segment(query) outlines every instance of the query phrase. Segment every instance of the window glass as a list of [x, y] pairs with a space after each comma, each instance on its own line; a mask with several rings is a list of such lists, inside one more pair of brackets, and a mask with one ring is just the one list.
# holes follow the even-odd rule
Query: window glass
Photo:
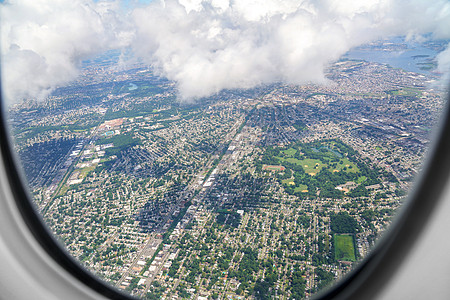
[[403, 203], [426, 154], [434, 126], [438, 123], [450, 64], [450, 20], [448, 4], [440, 2], [360, 1], [320, 1], [316, 3], [292, 1], [57, 1], [10, 1], [1, 2], [2, 89], [14, 143], [36, 208], [62, 245], [91, 271], [113, 285], [145, 299], [177, 298], [220, 299], [268, 298], [301, 299], [310, 296], [341, 278], [366, 257]]

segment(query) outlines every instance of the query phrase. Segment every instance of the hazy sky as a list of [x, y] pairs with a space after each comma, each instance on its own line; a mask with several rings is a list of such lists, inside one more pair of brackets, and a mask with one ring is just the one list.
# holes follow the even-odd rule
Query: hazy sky
[[[309, 1], [287, 0], [203, 0], [131, 1], [53, 0], [11, 0], [1, 4], [1, 44], [4, 88], [7, 99], [19, 99], [23, 97], [45, 97], [51, 89], [69, 82], [78, 76], [80, 61], [109, 49], [131, 48], [134, 55], [155, 68], [158, 73], [177, 82], [180, 99], [188, 100], [213, 94], [223, 89], [252, 87], [261, 84], [281, 81], [286, 83], [325, 82], [323, 71], [326, 65], [338, 59], [352, 47], [389, 36], [404, 35], [411, 39], [422, 40], [425, 33], [432, 33], [431, 38], [450, 39], [450, 2], [439, 0], [358, 0], [313, 0]], [[450, 50], [448, 46], [438, 57], [439, 69], [443, 72], [450, 68]]]

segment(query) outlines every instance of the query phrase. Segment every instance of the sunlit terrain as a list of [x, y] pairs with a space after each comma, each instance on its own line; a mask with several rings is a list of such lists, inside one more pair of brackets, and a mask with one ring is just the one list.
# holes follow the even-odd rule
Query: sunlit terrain
[[218, 1], [173, 0], [167, 1], [11, 0], [0, 1], [2, 90], [14, 142], [36, 208], [63, 247], [84, 266], [110, 284], [144, 299], [305, 299], [341, 279], [368, 255], [405, 201], [426, 156], [435, 125], [439, 122], [450, 66], [450, 13], [448, 3], [437, 1], [405, 1], [388, 0], [351, 2], [330, 0], [313, 2], [292, 0]]
[[14, 138], [36, 203], [53, 232], [86, 267], [116, 286], [149, 299], [177, 297], [246, 298], [252, 296], [263, 299], [274, 297], [299, 299], [311, 295], [351, 270], [357, 261], [366, 256], [401, 204], [420, 166], [428, 145], [432, 125], [437, 122], [442, 105], [442, 93], [433, 89], [431, 84], [437, 77], [428, 71], [413, 73], [378, 63], [345, 58], [328, 67], [327, 77], [333, 82], [327, 85], [298, 85], [275, 84], [247, 90], [229, 90], [193, 103], [178, 102], [173, 82], [156, 76], [143, 65], [137, 64], [125, 70], [111, 71], [116, 53], [110, 52], [95, 61], [87, 61], [82, 75], [70, 86], [58, 88], [45, 102], [26, 101], [11, 108]]

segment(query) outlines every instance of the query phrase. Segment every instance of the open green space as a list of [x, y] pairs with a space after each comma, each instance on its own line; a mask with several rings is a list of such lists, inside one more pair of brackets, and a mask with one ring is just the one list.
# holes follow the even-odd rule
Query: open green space
[[69, 190], [69, 186], [68, 185], [64, 185], [63, 188], [62, 186], [58, 194], [56, 195], [59, 196], [64, 196], [67, 192]]
[[353, 235], [341, 235], [336, 234], [334, 235], [335, 251], [335, 259], [339, 261], [352, 261], [352, 262], [356, 261], [356, 256], [354, 244], [354, 239]]
[[297, 150], [293, 148], [289, 148], [286, 150], [281, 151], [286, 155], [292, 157], [294, 156], [297, 151]]
[[302, 166], [302, 161], [296, 158], [290, 157], [275, 157], [278, 159], [282, 161], [284, 161], [298, 165]]
[[308, 187], [306, 185], [302, 184], [299, 185], [299, 186], [294, 189], [294, 190], [295, 193], [300, 192], [304, 192], [302, 193], [308, 192]]
[[140, 139], [134, 138], [132, 134], [126, 133], [128, 134], [123, 134], [105, 137], [102, 138], [97, 141], [98, 146], [99, 145], [112, 143], [114, 147], [105, 149], [107, 156], [114, 155], [116, 155], [121, 151], [127, 148], [132, 147], [141, 143]]
[[[276, 176], [285, 189], [287, 193], [296, 195], [302, 198], [320, 196], [326, 198], [343, 198], [345, 195], [343, 191], [335, 188], [348, 182], [356, 182], [363, 188], [368, 185], [379, 183], [381, 175], [377, 169], [371, 169], [365, 162], [361, 160], [357, 152], [350, 147], [339, 140], [323, 140], [311, 143], [293, 143], [285, 147], [268, 147], [262, 157], [261, 161], [257, 162], [257, 167], [263, 171], [267, 170], [278, 171], [270, 176]], [[348, 197], [365, 196], [358, 194], [347, 194]]]
[[344, 171], [348, 172], [357, 173], [359, 170], [355, 163], [351, 162], [347, 159], [341, 159], [338, 164], [329, 165], [317, 159], [305, 159], [301, 160], [294, 158], [279, 158], [280, 160], [295, 164], [302, 167], [305, 172], [313, 176], [318, 173], [324, 168], [327, 168], [331, 172], [337, 172]]
[[422, 93], [419, 89], [415, 88], [406, 88], [405, 86], [405, 88], [397, 90], [392, 91], [393, 96], [394, 95], [405, 96], [410, 96], [417, 97], [421, 95]]
[[290, 178], [289, 179], [285, 179], [281, 181], [283, 182], [281, 183], [291, 185], [295, 185], [294, 179]]
[[321, 161], [316, 159], [302, 159], [301, 162], [302, 166], [306, 173], [310, 174], [311, 175], [315, 175], [323, 169], [321, 168], [324, 168], [328, 166]]
[[285, 161], [301, 166], [306, 173], [313, 176], [315, 175], [323, 169], [321, 168], [324, 168], [328, 166], [321, 161], [322, 160], [314, 159], [308, 159], [310, 158], [300, 160], [295, 158], [290, 157], [288, 158], [280, 158], [280, 160]]
[[352, 162], [347, 158], [341, 158], [337, 164], [334, 164], [329, 168], [331, 172], [342, 171], [354, 173], [360, 172], [357, 166], [354, 162]]
[[80, 172], [80, 177], [84, 178], [92, 171], [97, 167], [95, 166], [89, 166], [91, 167], [86, 167], [79, 170]]
[[362, 176], [358, 177], [357, 183], [360, 184], [366, 181], [367, 179], [367, 177], [365, 176]]

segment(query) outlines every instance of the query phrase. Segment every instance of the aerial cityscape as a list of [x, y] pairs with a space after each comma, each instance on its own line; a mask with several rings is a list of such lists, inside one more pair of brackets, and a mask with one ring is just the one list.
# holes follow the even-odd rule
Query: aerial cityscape
[[[143, 299], [298, 299], [307, 298], [343, 277], [365, 257], [388, 226], [403, 202], [420, 169], [429, 145], [433, 127], [437, 124], [444, 104], [443, 91], [434, 84], [438, 79], [433, 58], [426, 55], [410, 58], [418, 72], [382, 63], [345, 56], [326, 68], [327, 83], [298, 85], [281, 83], [268, 84], [248, 89], [228, 89], [196, 101], [178, 101], [175, 83], [157, 75], [146, 64], [138, 62], [123, 68], [112, 68], [119, 54], [111, 51], [84, 63], [82, 74], [70, 85], [58, 87], [44, 101], [28, 100], [12, 105], [10, 111], [12, 134], [37, 209], [62, 245], [87, 268], [111, 284]], [[389, 51], [405, 46], [403, 41], [388, 42], [384, 41], [363, 46], [359, 51]], [[445, 47], [446, 41], [427, 44], [429, 48]]]

